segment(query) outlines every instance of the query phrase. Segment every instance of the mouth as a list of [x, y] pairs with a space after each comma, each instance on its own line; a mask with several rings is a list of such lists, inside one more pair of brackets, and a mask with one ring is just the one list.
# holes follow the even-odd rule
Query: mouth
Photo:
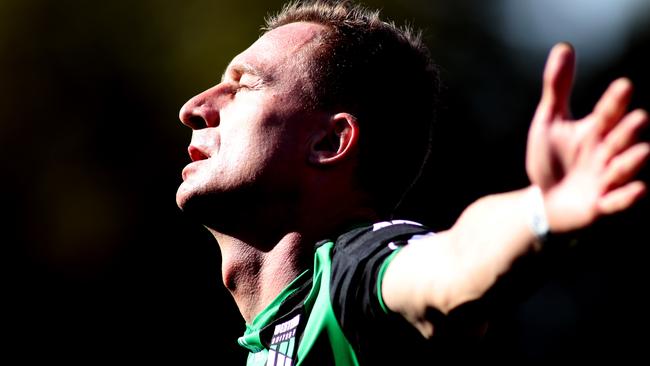
[[191, 162], [185, 166], [185, 167], [182, 171], [182, 178], [184, 182], [195, 166], [201, 161], [206, 160], [210, 158], [210, 154], [193, 145], [188, 146], [188, 151], [191, 161]]
[[191, 144], [188, 148], [188, 152], [191, 160], [194, 162], [207, 159], [210, 158], [210, 154], [207, 152]]

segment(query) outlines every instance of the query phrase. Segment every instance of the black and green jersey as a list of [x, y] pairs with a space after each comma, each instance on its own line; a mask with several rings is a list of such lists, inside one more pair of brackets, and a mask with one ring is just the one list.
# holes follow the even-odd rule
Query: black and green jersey
[[381, 295], [381, 280], [385, 269], [397, 250], [415, 236], [430, 235], [430, 230], [418, 224], [403, 222], [386, 222], [350, 231], [333, 240], [324, 240], [317, 244], [313, 269], [304, 272], [284, 289], [247, 327], [244, 335], [238, 339], [239, 344], [250, 351], [247, 362], [248, 366], [267, 365], [273, 366], [300, 365], [373, 365], [390, 363], [409, 364], [421, 360], [419, 352], [427, 348], [421, 335], [399, 315], [390, 312], [383, 303]]

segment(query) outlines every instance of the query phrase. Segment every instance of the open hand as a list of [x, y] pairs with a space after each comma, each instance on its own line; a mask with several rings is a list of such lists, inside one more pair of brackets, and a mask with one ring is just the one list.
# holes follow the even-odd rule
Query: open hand
[[529, 132], [526, 162], [527, 173], [531, 182], [542, 189], [548, 221], [551, 231], [564, 232], [580, 229], [593, 223], [598, 217], [627, 209], [645, 193], [646, 187], [642, 181], [634, 181], [635, 175], [644, 165], [650, 154], [650, 143], [637, 141], [639, 131], [648, 121], [647, 113], [643, 110], [627, 111], [632, 89], [631, 82], [624, 78], [614, 81], [605, 92], [590, 114], [579, 120], [573, 120], [570, 115], [569, 104], [575, 69], [575, 53], [571, 46], [563, 43], [555, 46], [550, 53], [544, 73], [543, 93]]

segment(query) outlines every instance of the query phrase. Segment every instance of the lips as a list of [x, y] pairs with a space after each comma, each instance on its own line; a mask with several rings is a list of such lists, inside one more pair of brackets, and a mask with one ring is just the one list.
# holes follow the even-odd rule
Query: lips
[[188, 152], [192, 162], [196, 162], [196, 161], [208, 159], [210, 157], [209, 153], [208, 153], [201, 149], [191, 144], [188, 148]]
[[200, 148], [193, 145], [188, 146], [188, 151], [191, 161], [182, 171], [182, 179], [185, 181], [192, 170], [196, 165], [202, 161], [210, 158], [210, 154]]
[[182, 171], [182, 178], [184, 182], [188, 177], [197, 167], [198, 164], [199, 166], [202, 162], [200, 159], [199, 161], [195, 161], [191, 162], [184, 167]]

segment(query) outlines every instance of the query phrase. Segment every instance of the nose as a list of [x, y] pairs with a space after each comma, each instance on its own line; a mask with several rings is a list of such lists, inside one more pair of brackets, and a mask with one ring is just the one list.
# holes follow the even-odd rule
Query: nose
[[219, 87], [218, 85], [201, 93], [188, 100], [182, 107], [179, 113], [179, 118], [182, 123], [195, 130], [211, 127], [215, 127], [219, 125], [219, 112], [218, 103], [219, 96], [218, 93]]

